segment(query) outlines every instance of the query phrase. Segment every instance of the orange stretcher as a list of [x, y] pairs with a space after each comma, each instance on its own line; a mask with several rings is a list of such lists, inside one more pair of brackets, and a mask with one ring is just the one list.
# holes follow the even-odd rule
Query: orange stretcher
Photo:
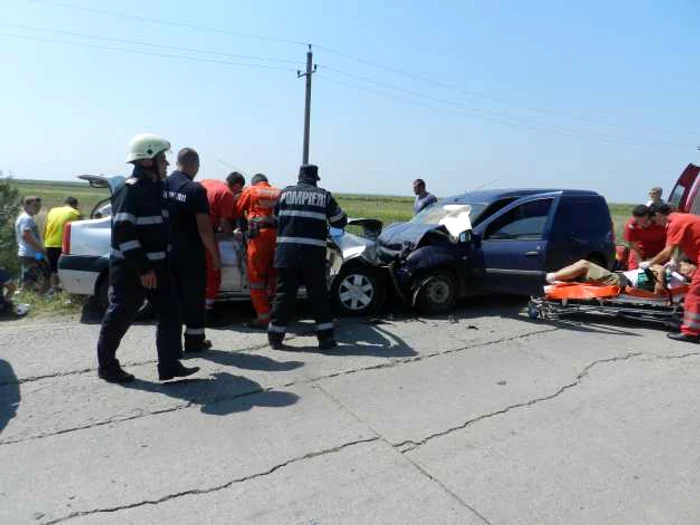
[[578, 283], [561, 283], [545, 286], [543, 296], [530, 298], [527, 315], [532, 319], [546, 319], [553, 320], [576, 314], [598, 314], [663, 324], [664, 326], [675, 329], [680, 326], [683, 315], [683, 300], [688, 290], [687, 285], [665, 289], [664, 293], [660, 294], [636, 288]]

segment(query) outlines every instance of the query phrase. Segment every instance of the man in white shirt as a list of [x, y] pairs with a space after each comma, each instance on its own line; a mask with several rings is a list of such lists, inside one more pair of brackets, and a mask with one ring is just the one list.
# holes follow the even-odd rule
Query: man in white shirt
[[40, 197], [28, 196], [23, 199], [24, 212], [19, 215], [15, 223], [15, 233], [18, 246], [18, 256], [20, 260], [22, 269], [22, 289], [35, 289], [41, 293], [47, 290], [49, 283], [48, 279], [49, 275], [48, 266], [46, 259], [46, 251], [43, 245], [34, 216], [40, 212], [42, 203]]
[[649, 200], [646, 204], [646, 206], [649, 207], [653, 205], [657, 206], [663, 204], [667, 203], [662, 199], [662, 195], [663, 191], [661, 187], [654, 187], [650, 189], [649, 194]]

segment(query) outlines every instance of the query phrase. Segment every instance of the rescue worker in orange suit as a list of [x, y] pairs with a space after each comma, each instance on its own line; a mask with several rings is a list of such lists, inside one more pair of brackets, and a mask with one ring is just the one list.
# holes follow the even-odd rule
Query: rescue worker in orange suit
[[[221, 230], [225, 237], [229, 237], [233, 234], [232, 223], [234, 216], [234, 209], [236, 197], [242, 190], [245, 185], [245, 179], [243, 175], [234, 171], [227, 176], [226, 181], [211, 179], [202, 180], [200, 184], [206, 189], [211, 223], [215, 231]], [[219, 324], [220, 320], [214, 308], [216, 298], [219, 292], [221, 284], [221, 269], [214, 267], [212, 257], [207, 252], [206, 266], [207, 281], [206, 286], [206, 317], [208, 326]], [[216, 245], [218, 251], [218, 243]]]
[[630, 249], [627, 262], [627, 266], [629, 270], [637, 269], [640, 262], [650, 259], [658, 254], [664, 248], [666, 240], [666, 229], [652, 220], [650, 216], [650, 209], [644, 205], [637, 205], [632, 212], [632, 216], [625, 225], [623, 236], [624, 240], [629, 243]]
[[[696, 266], [700, 260], [700, 217], [692, 214], [678, 213], [672, 213], [670, 208], [667, 204], [651, 205], [651, 213], [656, 223], [666, 227], [667, 239], [665, 248], [651, 260], [640, 263], [642, 269], [655, 264], [662, 264], [669, 261], [671, 269], [678, 264], [677, 259], [680, 251]], [[685, 297], [683, 322], [679, 333], [668, 333], [667, 337], [673, 340], [696, 343], [700, 342], [700, 271], [696, 271], [693, 275], [689, 290]]]
[[257, 315], [256, 319], [246, 324], [247, 327], [257, 329], [267, 329], [270, 318], [270, 298], [274, 294], [276, 279], [276, 273], [274, 267], [274, 259], [276, 243], [276, 222], [274, 218], [274, 208], [280, 194], [280, 189], [270, 186], [267, 177], [263, 174], [255, 174], [251, 180], [251, 185], [244, 190], [236, 201], [235, 210], [235, 215], [239, 217], [246, 216], [248, 227], [246, 260], [247, 266], [247, 274], [251, 299]]

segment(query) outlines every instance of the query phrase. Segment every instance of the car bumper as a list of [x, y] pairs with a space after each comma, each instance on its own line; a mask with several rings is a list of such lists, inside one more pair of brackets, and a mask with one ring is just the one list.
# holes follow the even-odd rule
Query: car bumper
[[69, 255], [61, 255], [58, 264], [58, 273], [63, 289], [66, 293], [78, 295], [93, 295], [95, 292], [96, 284], [100, 276], [103, 272], [108, 271], [108, 259], [104, 257]]

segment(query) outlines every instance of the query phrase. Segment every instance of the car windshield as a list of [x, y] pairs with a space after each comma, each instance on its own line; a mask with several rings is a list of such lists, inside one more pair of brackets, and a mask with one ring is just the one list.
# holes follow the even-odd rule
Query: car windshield
[[454, 213], [454, 207], [467, 205], [471, 207], [469, 218], [473, 225], [478, 217], [479, 217], [486, 207], [486, 203], [474, 203], [460, 202], [458, 203], [436, 203], [424, 209], [411, 219], [410, 222], [416, 224], [440, 224], [441, 220]]

